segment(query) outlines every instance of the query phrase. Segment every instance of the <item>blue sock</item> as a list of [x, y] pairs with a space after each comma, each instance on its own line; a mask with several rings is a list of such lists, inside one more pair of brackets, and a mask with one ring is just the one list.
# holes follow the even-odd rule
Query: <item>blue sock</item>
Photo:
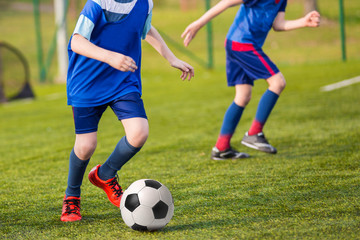
[[70, 154], [69, 164], [68, 185], [65, 193], [67, 198], [69, 196], [80, 197], [81, 191], [80, 186], [81, 188], [83, 178], [85, 171], [90, 159], [85, 161], [78, 158], [74, 152], [74, 148]]
[[279, 97], [277, 94], [269, 90], [267, 90], [263, 95], [260, 100], [258, 106], [255, 118], [255, 120], [263, 124], [266, 122]]
[[239, 106], [233, 102], [229, 107], [226, 112], [224, 116], [224, 118], [222, 126], [220, 133], [220, 135], [231, 135], [234, 133], [237, 126], [243, 113], [244, 107]]
[[112, 153], [103, 165], [101, 165], [98, 171], [98, 174], [99, 178], [105, 181], [112, 178], [116, 176], [117, 171], [119, 171], [123, 165], [131, 159], [141, 148], [142, 147], [139, 148], [133, 147], [127, 140], [125, 135], [118, 143]]

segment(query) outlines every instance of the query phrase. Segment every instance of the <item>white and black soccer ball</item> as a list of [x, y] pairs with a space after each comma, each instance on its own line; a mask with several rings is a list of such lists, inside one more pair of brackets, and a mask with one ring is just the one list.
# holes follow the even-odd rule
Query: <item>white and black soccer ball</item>
[[167, 225], [173, 216], [174, 210], [174, 202], [171, 194], [169, 190], [166, 186], [155, 180], [149, 179], [143, 179], [133, 182], [124, 192], [120, 204], [121, 215], [126, 225], [135, 230], [144, 231], [152, 231], [160, 229]]

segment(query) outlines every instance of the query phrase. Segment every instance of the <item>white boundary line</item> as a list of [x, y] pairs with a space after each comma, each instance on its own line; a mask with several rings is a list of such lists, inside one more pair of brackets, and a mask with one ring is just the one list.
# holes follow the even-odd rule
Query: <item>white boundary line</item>
[[360, 76], [359, 76], [346, 80], [340, 81], [340, 82], [324, 86], [319, 89], [324, 92], [331, 91], [344, 87], [360, 82]]

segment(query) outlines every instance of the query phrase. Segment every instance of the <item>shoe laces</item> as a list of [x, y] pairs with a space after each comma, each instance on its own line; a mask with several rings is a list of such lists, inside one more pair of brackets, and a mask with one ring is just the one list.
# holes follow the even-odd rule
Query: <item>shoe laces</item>
[[115, 176], [117, 177], [112, 178], [111, 181], [110, 181], [106, 184], [112, 189], [114, 194], [118, 197], [120, 197], [123, 193], [122, 189], [118, 182], [118, 175]]
[[68, 200], [64, 200], [64, 203], [66, 207], [65, 210], [65, 214], [79, 214], [80, 210], [80, 199], [66, 199]]

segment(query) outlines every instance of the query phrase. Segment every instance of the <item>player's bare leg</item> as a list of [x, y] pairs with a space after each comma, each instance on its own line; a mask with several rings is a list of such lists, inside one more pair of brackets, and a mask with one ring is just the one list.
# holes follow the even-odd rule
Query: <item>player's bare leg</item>
[[238, 105], [242, 107], [246, 107], [250, 101], [252, 96], [252, 85], [246, 84], [239, 84], [235, 86], [235, 95], [234, 102]]
[[286, 81], [282, 73], [280, 72], [267, 79], [266, 80], [269, 85], [269, 90], [277, 94], [278, 95], [280, 95], [285, 88], [286, 86]]
[[93, 133], [77, 134], [76, 133], [76, 138], [75, 142], [74, 151], [76, 155], [79, 159], [84, 160], [90, 159], [94, 152], [96, 148], [97, 144], [97, 132], [91, 132]]
[[125, 119], [121, 121], [124, 127], [127, 139], [129, 143], [133, 146], [138, 148], [143, 146], [145, 143], [149, 134], [149, 129], [148, 120], [144, 118], [132, 118], [128, 119]]

